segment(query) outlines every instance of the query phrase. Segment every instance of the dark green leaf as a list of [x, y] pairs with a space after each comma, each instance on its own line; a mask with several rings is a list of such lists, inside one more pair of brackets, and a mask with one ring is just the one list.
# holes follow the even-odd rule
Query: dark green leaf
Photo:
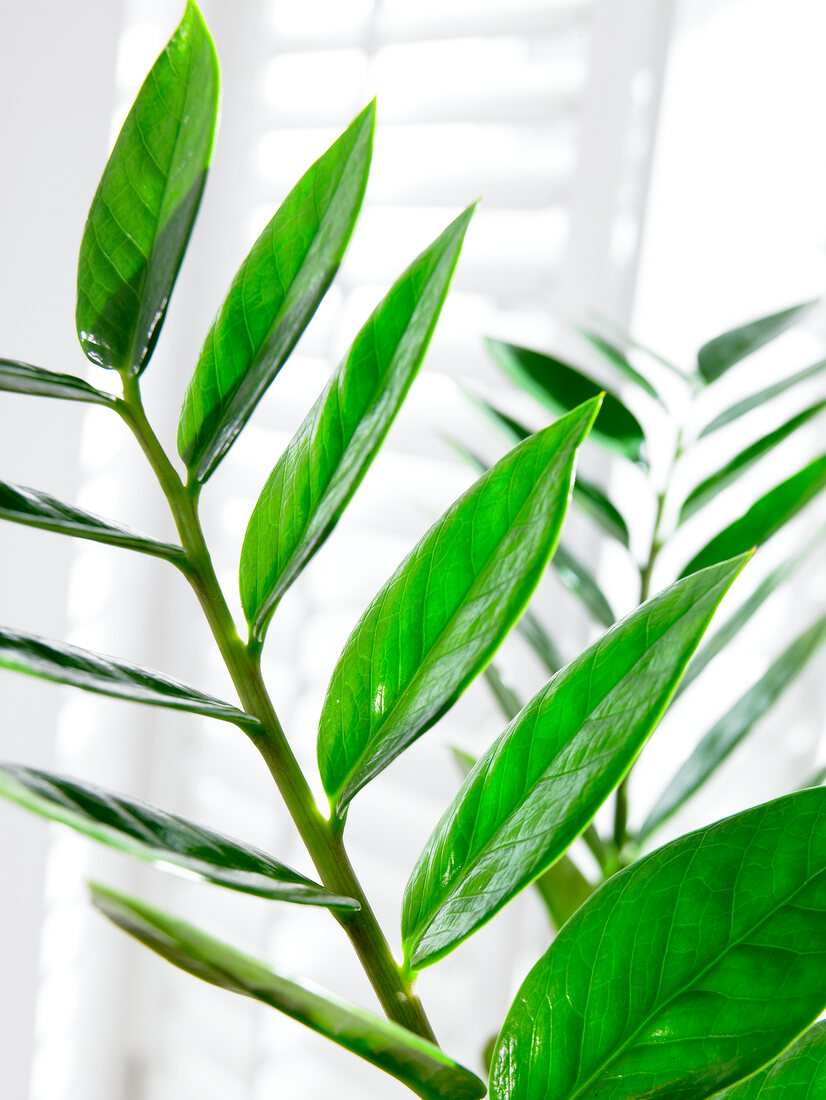
[[615, 786], [624, 777], [659, 720], [688, 661], [722, 597], [745, 561], [744, 557], [678, 582], [628, 616], [553, 678], [522, 711], [478, 763], [431, 836], [410, 878], [403, 901], [402, 930], [405, 956], [416, 969], [436, 962], [500, 910], [512, 897], [551, 866], [586, 827]]
[[16, 360], [0, 359], [0, 391], [22, 393], [104, 405], [111, 408], [117, 407], [115, 397], [97, 389], [78, 377], [50, 371]]
[[703, 737], [688, 759], [676, 773], [646, 819], [639, 833], [638, 839], [641, 843], [678, 810], [700, 787], [761, 720], [800, 673], [826, 639], [826, 615], [795, 640], [757, 681]]
[[159, 542], [121, 525], [115, 525], [93, 514], [66, 504], [47, 494], [23, 486], [0, 482], [0, 518], [51, 531], [58, 532], [139, 551], [178, 563], [184, 560], [184, 552], [180, 547]]
[[780, 311], [724, 333], [708, 342], [700, 348], [697, 359], [699, 373], [706, 382], [713, 382], [738, 362], [760, 349], [792, 326], [818, 302], [814, 300]]
[[618, 347], [595, 332], [577, 326], [577, 330], [602, 356], [609, 363], [621, 374], [635, 384], [660, 404], [664, 405], [663, 399], [649, 380], [641, 374], [636, 369]]
[[272, 472], [252, 513], [241, 553], [240, 574], [241, 600], [254, 637], [262, 641], [269, 621], [280, 598], [330, 534], [381, 445], [419, 369], [437, 321], [473, 209], [465, 211], [411, 265], [372, 314]]
[[81, 245], [78, 268], [76, 325], [82, 348], [92, 362], [133, 375], [141, 372], [153, 352], [199, 205], [210, 160], [218, 107], [219, 75], [214, 46], [196, 4], [189, 0], [183, 19], [144, 82], [122, 128], [91, 205]]
[[178, 427], [178, 450], [194, 483], [206, 482], [239, 433], [260, 399], [289, 356], [335, 276], [347, 246], [362, 203], [371, 161], [375, 106], [371, 103], [298, 182], [257, 240], [234, 279], [227, 296], [207, 336], [185, 397]]
[[685, 576], [714, 563], [764, 543], [815, 498], [826, 486], [826, 453], [783, 482], [776, 486], [752, 505], [741, 517], [718, 534], [698, 552], [684, 568], [681, 575]]
[[[588, 378], [580, 371], [548, 355], [490, 338], [487, 342], [495, 361], [519, 386], [538, 400], [556, 416], [566, 412], [605, 391], [604, 387]], [[607, 392], [592, 433], [595, 440], [643, 466], [647, 466], [644, 433], [637, 419], [616, 396]]]
[[702, 429], [698, 438], [702, 438], [727, 425], [749, 412], [766, 404], [798, 384], [821, 374], [826, 367], [826, 359], [819, 361], [771, 386], [736, 403], [719, 414]]
[[436, 522], [374, 599], [348, 641], [333, 674], [322, 711], [317, 753], [324, 787], [337, 813], [341, 814], [354, 794], [439, 719], [487, 663], [524, 609], [556, 545], [571, 489], [576, 450], [586, 435], [600, 406], [595, 399], [522, 443], [486, 473]]
[[816, 1100], [826, 1095], [826, 1021], [820, 1021], [805, 1032], [792, 1046], [766, 1067], [745, 1080], [721, 1092], [715, 1093], [711, 1100]]
[[826, 958], [826, 791], [819, 789], [788, 796], [677, 840], [614, 876], [576, 913], [522, 984], [500, 1034], [491, 1074], [491, 1100], [609, 1100], [703, 1098], [743, 1078], [776, 1056], [817, 1017], [826, 1000], [822, 976]]
[[560, 543], [552, 560], [552, 565], [565, 586], [578, 597], [598, 622], [607, 627], [612, 625], [617, 618], [592, 573], [572, 554]]
[[99, 885], [91, 885], [92, 901], [112, 922], [177, 967], [213, 985], [262, 1002], [296, 1020], [393, 1076], [424, 1100], [476, 1100], [486, 1094], [482, 1081], [447, 1057], [437, 1046], [396, 1025], [343, 1002], [331, 994], [285, 979], [261, 963], [172, 916]]
[[705, 640], [690, 664], [676, 692], [676, 697], [695, 680], [708, 665], [733, 639], [784, 581], [792, 575], [823, 542], [826, 537], [826, 526], [820, 528], [801, 550], [791, 556], [765, 577], [755, 590], [730, 617], [718, 629]]
[[205, 715], [232, 722], [254, 732], [260, 725], [257, 719], [230, 705], [151, 670], [72, 646], [0, 627], [0, 667], [18, 671], [62, 684], [72, 685], [96, 693]]
[[526, 611], [517, 623], [517, 630], [523, 636], [547, 670], [552, 676], [564, 665], [565, 661], [556, 644], [539, 620], [531, 611]]
[[801, 426], [822, 411], [826, 405], [826, 401], [819, 401], [796, 415], [773, 431], [760, 438], [734, 457], [719, 470], [696, 486], [688, 495], [681, 507], [679, 517], [680, 524], [688, 519], [766, 453], [785, 439]]
[[14, 765], [0, 765], [0, 795], [50, 820], [62, 823], [105, 844], [168, 870], [181, 869], [183, 873], [235, 890], [267, 898], [345, 910], [358, 910], [359, 904], [352, 899], [337, 896], [250, 845], [241, 843], [144, 802], [112, 793], [67, 777]]

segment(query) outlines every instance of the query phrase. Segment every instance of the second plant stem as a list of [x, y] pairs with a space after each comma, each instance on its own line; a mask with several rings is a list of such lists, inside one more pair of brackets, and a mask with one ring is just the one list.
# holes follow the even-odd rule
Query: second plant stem
[[261, 676], [259, 655], [242, 643], [215, 573], [198, 516], [195, 496], [187, 490], [145, 416], [137, 379], [125, 378], [123, 399], [118, 410], [132, 430], [150, 463], [169, 504], [187, 560], [183, 569], [198, 599], [245, 711], [259, 720], [261, 729], [251, 735], [270, 771], [325, 887], [337, 894], [354, 898], [360, 905], [358, 912], [333, 913], [350, 939], [387, 1017], [415, 1033], [434, 1042], [435, 1037], [423, 1008], [406, 975], [397, 964], [349, 860], [339, 831], [319, 812], [311, 790], [290, 747]]

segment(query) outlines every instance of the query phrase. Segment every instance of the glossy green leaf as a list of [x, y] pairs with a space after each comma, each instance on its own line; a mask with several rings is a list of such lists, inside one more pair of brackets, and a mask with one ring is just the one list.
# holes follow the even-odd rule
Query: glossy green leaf
[[788, 390], [801, 383], [819, 375], [826, 369], [826, 358], [738, 402], [724, 410], [710, 421], [700, 432], [700, 439], [727, 425], [747, 413], [768, 403]]
[[552, 560], [552, 566], [566, 587], [578, 597], [597, 621], [604, 626], [611, 626], [616, 621], [616, 617], [607, 599], [590, 571], [564, 545], [560, 544]]
[[334, 894], [250, 845], [243, 844], [150, 804], [104, 790], [71, 778], [15, 765], [0, 765], [0, 795], [50, 820], [59, 822], [116, 849], [171, 871], [177, 871], [235, 890], [266, 898], [352, 911], [359, 908], [358, 902]]
[[113, 396], [97, 389], [82, 379], [74, 376], [51, 371], [23, 362], [7, 359], [0, 359], [0, 391], [21, 393], [103, 405], [115, 409], [116, 401]]
[[[566, 412], [605, 391], [605, 387], [585, 376], [581, 371], [545, 354], [500, 341], [488, 339], [487, 343], [495, 361], [516, 384], [533, 396], [555, 415]], [[593, 439], [643, 466], [647, 466], [647, 460], [643, 430], [637, 419], [615, 395], [606, 393], [601, 410], [592, 432]]]
[[472, 207], [453, 222], [409, 267], [370, 317], [270, 475], [251, 516], [241, 552], [240, 583], [242, 604], [254, 638], [262, 639], [277, 602], [331, 532], [378, 451], [420, 367], [440, 313], [472, 213]]
[[826, 526], [822, 526], [802, 548], [769, 573], [754, 591], [730, 617], [716, 631], [706, 638], [690, 664], [679, 686], [675, 697], [680, 695], [700, 674], [708, 665], [737, 635], [776, 590], [803, 565], [815, 549], [823, 545], [826, 534]]
[[800, 427], [821, 412], [826, 406], [826, 401], [819, 401], [791, 418], [773, 431], [760, 438], [735, 456], [720, 469], [697, 485], [687, 496], [680, 509], [679, 522], [682, 523], [693, 515], [764, 455], [784, 440]]
[[776, 1056], [817, 1017], [826, 1000], [822, 976], [826, 958], [826, 790], [818, 789], [787, 796], [681, 838], [612, 877], [571, 919], [522, 984], [500, 1034], [491, 1074], [491, 1100], [625, 1100], [706, 1097], [750, 1074]]
[[184, 553], [181, 547], [156, 541], [124, 526], [111, 523], [94, 514], [64, 503], [45, 493], [23, 486], [0, 482], [0, 518], [34, 527], [75, 536], [134, 550], [166, 559], [176, 563], [184, 561]]
[[646, 839], [679, 809], [704, 783], [774, 705], [826, 640], [826, 615], [797, 638], [770, 667], [766, 673], [727, 711], [702, 738], [690, 756], [673, 777], [647, 817], [638, 835], [640, 843]]
[[325, 294], [341, 263], [362, 203], [370, 165], [376, 106], [372, 102], [301, 178], [256, 241], [233, 280], [227, 296], [207, 336], [183, 401], [178, 430], [178, 450], [194, 483], [205, 483], [230, 447], [261, 398], [289, 356]]
[[777, 312], [726, 332], [703, 345], [698, 352], [697, 360], [699, 373], [707, 383], [717, 379], [737, 363], [766, 345], [796, 323], [807, 312], [818, 303], [814, 300]]
[[261, 1002], [289, 1016], [398, 1079], [423, 1100], [476, 1100], [486, 1093], [481, 1080], [446, 1056], [438, 1047], [403, 1028], [343, 1002], [330, 993], [278, 975], [266, 965], [205, 934], [193, 926], [145, 904], [93, 883], [91, 887], [93, 903], [116, 925], [179, 968], [215, 986]]
[[530, 611], [526, 611], [517, 623], [517, 630], [528, 643], [547, 670], [552, 676], [565, 664], [565, 660], [553, 639], [536, 616]]
[[724, 594], [747, 558], [741, 557], [674, 584], [620, 622], [558, 674], [531, 701], [481, 759], [432, 834], [410, 878], [403, 900], [402, 932], [405, 957], [415, 969], [427, 966], [444, 956], [500, 910], [517, 893], [550, 867], [581, 833], [628, 770], [664, 712], [682, 672]]
[[577, 327], [577, 331], [600, 353], [602, 357], [627, 379], [635, 384], [660, 404], [664, 405], [663, 400], [651, 382], [638, 371], [618, 347], [595, 332], [585, 328]]
[[61, 684], [71, 685], [99, 694], [206, 715], [231, 722], [253, 732], [261, 725], [257, 719], [231, 705], [154, 671], [83, 649], [6, 628], [0, 628], [0, 667], [25, 673]]
[[805, 1032], [792, 1046], [766, 1067], [745, 1080], [721, 1092], [715, 1093], [711, 1100], [817, 1100], [826, 1095], [826, 1021], [821, 1020]]
[[681, 572], [684, 576], [753, 547], [762, 545], [796, 515], [826, 487], [826, 453], [814, 460], [801, 470], [775, 487], [757, 501], [738, 519], [709, 541], [691, 560]]
[[593, 400], [522, 443], [486, 473], [435, 523], [373, 600], [348, 641], [333, 674], [323, 706], [319, 731], [318, 758], [324, 788], [336, 812], [341, 814], [354, 794], [439, 719], [485, 666], [524, 609], [556, 545], [571, 490], [576, 451], [596, 417], [600, 401]]
[[219, 76], [214, 46], [196, 4], [189, 0], [183, 19], [144, 82], [120, 132], [91, 205], [81, 245], [78, 270], [76, 324], [83, 351], [92, 362], [133, 375], [141, 372], [152, 354], [200, 202], [210, 159], [218, 110]]

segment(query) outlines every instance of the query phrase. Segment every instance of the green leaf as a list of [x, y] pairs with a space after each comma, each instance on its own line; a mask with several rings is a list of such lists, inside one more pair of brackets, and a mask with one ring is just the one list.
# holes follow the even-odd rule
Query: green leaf
[[743, 515], [708, 542], [682, 570], [682, 577], [714, 563], [764, 543], [796, 515], [826, 487], [826, 453], [783, 482], [776, 486], [752, 505]]
[[[556, 416], [566, 412], [605, 391], [604, 387], [588, 378], [580, 371], [548, 355], [501, 341], [488, 339], [487, 343], [495, 361], [514, 382], [540, 402]], [[647, 462], [643, 429], [636, 418], [615, 395], [606, 392], [601, 410], [592, 432], [593, 439], [646, 468]]]
[[702, 429], [698, 438], [702, 438], [723, 427], [749, 412], [766, 404], [798, 384], [821, 374], [826, 367], [826, 358], [736, 403], [719, 414]]
[[818, 300], [812, 300], [764, 317], [726, 332], [703, 345], [698, 352], [697, 361], [699, 373], [707, 383], [716, 380], [737, 363], [769, 343], [793, 325], [814, 306], [818, 304]]
[[522, 984], [500, 1034], [491, 1074], [491, 1100], [616, 1100], [706, 1097], [750, 1074], [778, 1054], [817, 1017], [826, 1000], [822, 976], [826, 958], [826, 791], [818, 789], [787, 796], [681, 838], [612, 877], [571, 919]]
[[112, 408], [116, 408], [116, 399], [111, 395], [97, 389], [78, 377], [50, 371], [16, 360], [0, 359], [0, 391], [21, 393], [103, 405]]
[[792, 1046], [766, 1067], [745, 1080], [721, 1092], [715, 1093], [710, 1100], [813, 1100], [826, 1094], [826, 1021], [821, 1020], [805, 1032]]
[[506, 721], [510, 721], [522, 707], [522, 703], [516, 693], [506, 681], [495, 664], [491, 663], [484, 671], [484, 676], [502, 714]]
[[194, 482], [200, 484], [209, 478], [246, 423], [257, 404], [286, 361], [317, 308], [337, 272], [353, 230], [362, 203], [370, 166], [376, 105], [372, 102], [296, 184], [247, 255], [207, 336], [185, 396], [178, 428], [178, 450]]
[[114, 848], [168, 870], [181, 872], [227, 888], [266, 898], [352, 911], [359, 908], [358, 902], [332, 893], [259, 850], [148, 804], [60, 775], [9, 764], [0, 766], [0, 795], [50, 820], [59, 822]]
[[154, 671], [83, 649], [0, 627], [0, 668], [6, 668], [62, 684], [70, 685], [99, 694], [201, 714], [231, 722], [254, 733], [260, 726], [258, 719], [230, 705]]
[[71, 535], [138, 551], [178, 563], [183, 562], [185, 555], [181, 547], [156, 541], [124, 526], [113, 524], [93, 514], [64, 503], [45, 493], [23, 486], [0, 482], [0, 518], [38, 528]]
[[693, 515], [766, 453], [823, 410], [826, 405], [826, 401], [821, 400], [793, 417], [773, 431], [760, 438], [734, 457], [719, 470], [704, 480], [691, 491], [681, 506], [678, 523], [682, 523]]
[[420, 367], [440, 312], [472, 213], [472, 207], [464, 212], [414, 261], [375, 310], [276, 465], [261, 494], [250, 519], [241, 553], [240, 580], [242, 604], [254, 637], [263, 640], [267, 625], [281, 596], [328, 537], [357, 488], [382, 443]]
[[620, 622], [551, 680], [519, 714], [479, 762], [431, 835], [403, 895], [402, 932], [405, 957], [415, 969], [438, 961], [500, 910], [511, 898], [551, 866], [587, 826], [607, 797], [628, 771], [665, 710], [685, 666], [722, 597], [745, 562], [744, 556], [676, 583]]
[[324, 789], [339, 816], [354, 794], [451, 708], [464, 689], [487, 664], [524, 609], [556, 545], [571, 490], [576, 449], [585, 438], [600, 405], [595, 399], [522, 443], [486, 473], [435, 523], [375, 598], [348, 641], [333, 674], [323, 706], [319, 731], [318, 758]]
[[517, 630], [529, 644], [537, 656], [551, 675], [555, 674], [566, 663], [555, 642], [535, 615], [530, 611], [525, 611], [517, 624]]
[[801, 567], [815, 549], [821, 546], [826, 535], [826, 526], [822, 526], [799, 552], [792, 555], [766, 576], [754, 591], [718, 630], [707, 638], [693, 659], [676, 692], [675, 698], [681, 694], [722, 650], [727, 646], [782, 583]]
[[651, 382], [636, 369], [618, 347], [595, 332], [588, 329], [576, 326], [577, 331], [622, 375], [635, 384], [660, 404], [664, 406], [663, 400]]
[[637, 839], [641, 842], [647, 838], [680, 808], [700, 787], [761, 720], [800, 673], [826, 639], [826, 615], [797, 638], [770, 667], [767, 671], [714, 725], [704, 736], [686, 761], [673, 777], [644, 822]]
[[595, 314], [602, 326], [610, 329], [616, 338], [629, 348], [638, 350], [676, 375], [684, 382], [694, 382], [695, 376], [693, 366], [690, 370], [679, 366], [650, 347], [636, 339], [627, 329], [617, 323], [611, 318], [601, 315]]
[[557, 549], [551, 564], [566, 587], [578, 597], [593, 616], [601, 625], [609, 627], [616, 621], [616, 617], [607, 599], [592, 574], [573, 554], [560, 544]]
[[401, 1081], [423, 1100], [476, 1100], [486, 1093], [481, 1080], [451, 1060], [435, 1045], [396, 1024], [380, 1019], [325, 992], [282, 977], [263, 964], [176, 918], [98, 884], [91, 884], [92, 901], [113, 923], [177, 967], [217, 987], [260, 1001], [297, 1021]]
[[196, 4], [189, 0], [183, 19], [144, 82], [120, 132], [91, 205], [81, 245], [78, 267], [76, 325], [82, 349], [91, 362], [132, 375], [140, 374], [153, 352], [200, 202], [211, 154], [218, 109], [219, 73], [213, 44]]

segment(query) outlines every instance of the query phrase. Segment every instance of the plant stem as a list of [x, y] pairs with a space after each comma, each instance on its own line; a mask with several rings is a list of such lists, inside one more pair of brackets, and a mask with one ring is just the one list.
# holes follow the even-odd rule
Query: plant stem
[[118, 402], [118, 411], [132, 430], [151, 465], [170, 506], [186, 556], [186, 566], [181, 566], [197, 597], [244, 708], [261, 722], [261, 729], [251, 736], [271, 773], [325, 887], [335, 893], [356, 899], [361, 907], [357, 912], [333, 913], [351, 941], [382, 1006], [388, 1017], [416, 1034], [435, 1042], [433, 1031], [410, 982], [395, 959], [346, 854], [341, 835], [319, 811], [310, 788], [289, 745], [261, 676], [258, 649], [252, 651], [242, 642], [216, 576], [197, 513], [197, 505], [168, 458], [144, 413], [137, 378], [124, 378], [124, 399]]

